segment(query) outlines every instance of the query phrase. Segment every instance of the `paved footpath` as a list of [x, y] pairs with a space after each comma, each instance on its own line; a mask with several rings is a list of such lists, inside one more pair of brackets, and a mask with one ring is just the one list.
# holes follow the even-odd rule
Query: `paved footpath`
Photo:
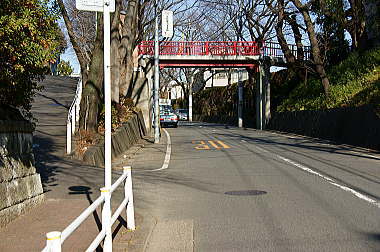
[[[41, 175], [45, 197], [44, 203], [17, 219], [6, 227], [0, 230], [0, 251], [40, 251], [45, 245], [45, 234], [50, 231], [61, 231], [99, 196], [99, 189], [104, 183], [104, 168], [83, 165], [79, 162], [71, 160], [65, 155], [66, 141], [66, 123], [67, 113], [75, 93], [77, 79], [47, 76], [43, 84], [46, 88], [36, 96], [32, 111], [34, 115], [38, 120], [34, 138], [36, 166]], [[125, 227], [125, 222], [120, 221], [114, 225], [116, 237], [114, 239], [114, 251], [131, 251], [143, 247], [145, 236], [149, 227], [149, 220], [144, 220], [140, 213], [136, 210], [136, 220], [137, 230], [133, 232], [128, 232]], [[84, 251], [99, 231], [100, 227], [101, 212], [98, 208], [96, 213], [85, 221], [64, 243], [63, 251]], [[123, 195], [121, 187], [113, 196], [113, 208], [118, 205]], [[125, 160], [115, 160], [114, 168], [129, 163]], [[113, 171], [113, 181], [118, 178], [121, 171]], [[133, 156], [133, 152], [139, 145], [129, 151], [125, 156]], [[130, 249], [131, 241], [136, 241]], [[142, 142], [140, 146], [145, 144], [150, 142]]]

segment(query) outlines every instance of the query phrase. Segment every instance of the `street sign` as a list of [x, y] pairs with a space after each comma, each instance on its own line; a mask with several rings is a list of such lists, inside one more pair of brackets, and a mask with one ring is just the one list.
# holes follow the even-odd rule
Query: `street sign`
[[110, 12], [114, 12], [115, 10], [115, 0], [76, 0], [76, 8], [79, 10], [90, 11], [103, 12], [104, 8], [104, 4], [109, 4], [109, 10]]
[[173, 11], [165, 10], [163, 10], [162, 13], [162, 36], [167, 38], [171, 38], [173, 35]]

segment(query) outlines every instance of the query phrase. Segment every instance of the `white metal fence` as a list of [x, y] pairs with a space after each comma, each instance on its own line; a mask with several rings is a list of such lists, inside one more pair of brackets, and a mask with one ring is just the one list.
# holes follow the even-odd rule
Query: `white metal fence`
[[[41, 252], [60, 252], [62, 248], [62, 244], [85, 220], [88, 217], [103, 203], [102, 214], [102, 229], [89, 246], [86, 251], [94, 251], [104, 239], [103, 251], [112, 251], [112, 232], [107, 232], [108, 229], [110, 231], [112, 226], [125, 208], [126, 208], [127, 220], [127, 228], [131, 230], [135, 230], [134, 205], [133, 198], [131, 168], [129, 165], [123, 168], [123, 173], [119, 178], [110, 188], [101, 188], [101, 195], [68, 226], [61, 232], [57, 231], [47, 233], [46, 236], [47, 239], [46, 246]], [[125, 179], [124, 190], [125, 197], [113, 215], [110, 208], [110, 202], [112, 194], [115, 190]]]
[[67, 146], [66, 144], [67, 149], [66, 150], [67, 154], [70, 154], [72, 150], [72, 136], [75, 132], [76, 128], [76, 123], [79, 122], [80, 103], [82, 94], [82, 87], [83, 87], [81, 78], [80, 77], [77, 84], [76, 93], [74, 99], [71, 105], [68, 113], [67, 122]]

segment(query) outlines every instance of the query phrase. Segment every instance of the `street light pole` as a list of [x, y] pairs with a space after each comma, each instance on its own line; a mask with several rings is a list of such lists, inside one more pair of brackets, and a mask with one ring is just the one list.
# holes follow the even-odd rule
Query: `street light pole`
[[[243, 90], [242, 73], [243, 69], [239, 69], [238, 72], [238, 127], [241, 128], [243, 127]], [[238, 1], [239, 5], [239, 15], [241, 15], [242, 10], [242, 2]], [[240, 32], [237, 32], [237, 38], [238, 42], [236, 43], [239, 43], [239, 40], [243, 40], [242, 39]], [[239, 22], [243, 22], [241, 20], [241, 16], [239, 18]]]
[[156, 14], [155, 21], [155, 44], [154, 49], [155, 47], [154, 56], [154, 70], [155, 68], [154, 75], [154, 126], [154, 143], [159, 143], [160, 139], [159, 124], [160, 120], [159, 115], [159, 52], [158, 31], [158, 21], [157, 4], [157, 0], [155, 2], [155, 16]]

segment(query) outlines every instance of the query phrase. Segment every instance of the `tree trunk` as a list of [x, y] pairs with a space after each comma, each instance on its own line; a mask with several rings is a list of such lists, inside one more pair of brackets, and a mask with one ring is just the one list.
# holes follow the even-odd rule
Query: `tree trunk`
[[128, 93], [132, 93], [130, 89], [130, 85], [132, 81], [133, 77], [133, 53], [136, 42], [137, 27], [138, 17], [139, 1], [135, 0], [129, 0], [128, 3], [126, 17], [122, 29], [122, 37], [120, 46], [119, 51], [119, 56], [123, 61], [121, 72], [124, 78], [119, 83], [120, 94], [124, 96]]
[[63, 0], [57, 0], [58, 5], [60, 9], [61, 14], [64, 20], [68, 33], [70, 40], [80, 65], [81, 72], [82, 76], [82, 80], [84, 84], [87, 80], [87, 65], [88, 63], [84, 57], [82, 56], [83, 54], [75, 38], [73, 25], [70, 19], [69, 18], [67, 11], [63, 2]]
[[97, 132], [98, 124], [98, 118], [100, 110], [102, 105], [103, 89], [104, 69], [103, 54], [103, 15], [98, 13], [98, 20], [97, 35], [93, 52], [87, 80], [83, 89], [82, 96], [80, 114], [80, 128], [87, 130], [91, 132]]
[[321, 80], [324, 90], [325, 95], [329, 97], [329, 80], [326, 74], [323, 63], [319, 46], [313, 23], [310, 16], [308, 9], [305, 5], [301, 4], [300, 0], [291, 0], [299, 11], [300, 11], [303, 17], [306, 26], [309, 39], [311, 46], [311, 51], [316, 72], [317, 72]]
[[[304, 73], [300, 67], [300, 62], [302, 62], [304, 57], [303, 58], [304, 49], [303, 51], [302, 37], [297, 23], [294, 17], [290, 17], [285, 15], [284, 8], [284, 0], [278, 0], [278, 20], [275, 26], [276, 33], [281, 49], [285, 56], [289, 73], [289, 77], [292, 78], [296, 74], [299, 78], [304, 79]], [[286, 19], [290, 24], [295, 38], [297, 49], [297, 58], [295, 57], [294, 52], [290, 49], [283, 32], [283, 23]]]
[[278, 20], [276, 26], [275, 24], [275, 28], [278, 40], [287, 62], [289, 64], [291, 68], [295, 68], [293, 66], [296, 60], [295, 56], [293, 54], [290, 49], [283, 33], [283, 22], [285, 18], [284, 7], [284, 0], [279, 0], [278, 3]]
[[119, 103], [119, 90], [120, 70], [121, 60], [119, 55], [120, 37], [119, 29], [120, 27], [120, 10], [122, 6], [121, 0], [116, 0], [115, 5], [115, 11], [112, 16], [111, 29], [111, 47], [110, 45], [111, 53], [111, 98], [113, 102]]

